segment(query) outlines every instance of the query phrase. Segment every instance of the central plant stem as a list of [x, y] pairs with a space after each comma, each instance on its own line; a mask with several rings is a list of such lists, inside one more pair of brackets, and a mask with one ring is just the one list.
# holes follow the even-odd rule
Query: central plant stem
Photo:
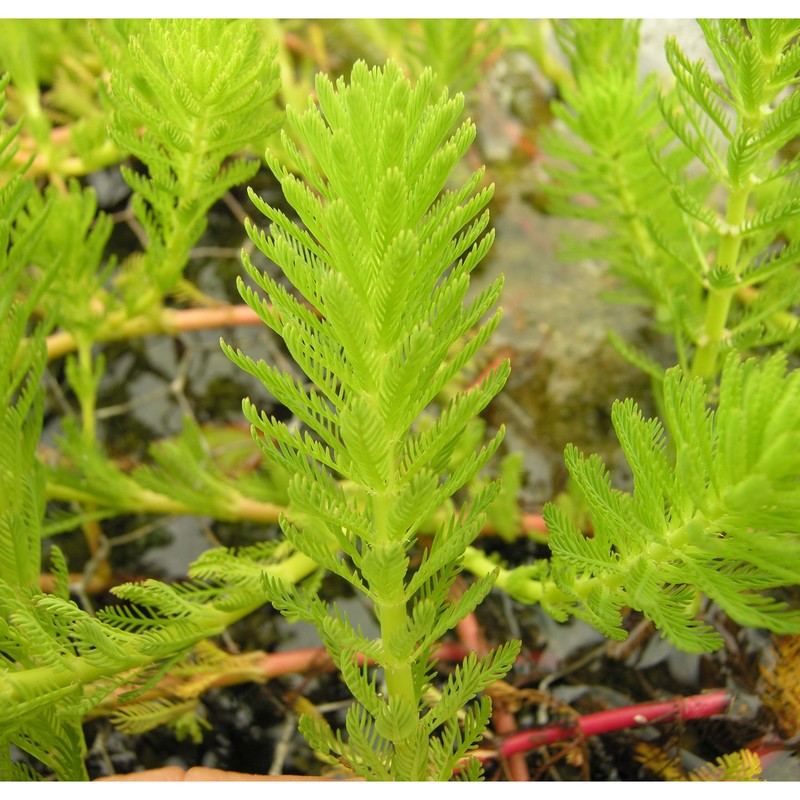
[[[387, 662], [385, 668], [385, 678], [389, 696], [400, 696], [413, 706], [416, 705], [412, 671], [409, 663], [395, 660], [390, 648], [387, 646]], [[384, 645], [391, 641], [392, 637], [406, 625], [406, 602], [399, 602], [390, 604], [378, 604], [377, 611], [380, 620], [381, 636]]]
[[[404, 576], [400, 576], [383, 586], [374, 588], [378, 598], [375, 603], [385, 655], [383, 666], [386, 686], [386, 702], [399, 697], [405, 706], [418, 712], [418, 700], [415, 690], [412, 668], [409, 660], [396, 652], [393, 646], [396, 637], [407, 625], [407, 606]], [[376, 549], [391, 542], [387, 519], [394, 492], [388, 489], [374, 496], [374, 507], [376, 530]], [[414, 776], [401, 774], [401, 764], [410, 762], [408, 756], [415, 740], [405, 737], [391, 740], [395, 750], [395, 755], [404, 757], [395, 760], [396, 780], [412, 780]]]
[[[736, 287], [718, 288], [710, 288], [703, 328], [703, 337], [695, 355], [692, 372], [693, 377], [711, 378], [716, 374], [717, 368], [719, 345], [725, 335], [727, 321]], [[735, 276], [739, 274], [738, 262], [742, 239], [740, 229], [746, 217], [747, 204], [750, 192], [747, 186], [730, 194], [725, 221], [731, 228], [731, 232], [724, 236], [720, 244], [717, 260], [718, 266], [729, 269]]]
[[[386, 652], [385, 677], [389, 696], [398, 696], [402, 698], [414, 708], [417, 702], [413, 682], [413, 677], [410, 664], [396, 655], [391, 646], [394, 637], [405, 627], [407, 620], [407, 613], [404, 582], [400, 577], [396, 585], [389, 585], [382, 587], [376, 592], [381, 597], [376, 602], [376, 613], [380, 624], [381, 638]], [[387, 517], [393, 493], [388, 491], [375, 495], [374, 508], [376, 528], [376, 548], [389, 541]]]

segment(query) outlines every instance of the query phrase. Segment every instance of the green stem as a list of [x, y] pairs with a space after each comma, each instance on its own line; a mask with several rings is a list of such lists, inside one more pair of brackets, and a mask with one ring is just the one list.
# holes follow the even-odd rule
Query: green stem
[[[77, 393], [81, 409], [81, 431], [82, 439], [87, 449], [92, 450], [96, 447], [96, 422], [97, 386], [93, 365], [91, 341], [85, 335], [78, 338], [78, 366], [81, 388]], [[82, 525], [89, 552], [94, 556], [99, 552], [102, 538], [102, 531], [97, 520], [89, 520]], [[88, 503], [85, 507], [86, 513], [91, 514], [95, 509], [94, 505]], [[108, 568], [105, 563], [100, 571], [104, 571]]]
[[[208, 513], [208, 509], [199, 509], [192, 505], [156, 492], [137, 486], [123, 496], [109, 498], [48, 480], [45, 491], [47, 499], [53, 501], [90, 503], [110, 508], [123, 513], [204, 516]], [[237, 493], [231, 496], [230, 501], [214, 515], [216, 519], [232, 521], [249, 521], [269, 523], [277, 522], [281, 514], [287, 512], [284, 507], [260, 501]]]
[[[376, 600], [376, 613], [380, 624], [381, 636], [387, 657], [384, 666], [387, 689], [389, 696], [400, 696], [413, 708], [417, 706], [418, 699], [415, 694], [411, 665], [392, 650], [391, 643], [395, 635], [407, 624], [407, 613], [404, 582], [402, 576], [397, 585], [388, 585], [380, 589], [380, 599]], [[374, 499], [374, 507], [376, 530], [376, 548], [389, 543], [387, 518], [391, 499], [388, 491], [376, 495]]]
[[[407, 624], [407, 607], [404, 576], [400, 576], [395, 584], [374, 588], [378, 597], [375, 602], [376, 613], [380, 626], [381, 637], [384, 647], [385, 657], [383, 665], [388, 703], [393, 698], [401, 698], [406, 707], [415, 711], [418, 717], [419, 698], [415, 689], [411, 662], [401, 654], [396, 653], [392, 645], [394, 638]], [[374, 496], [374, 508], [376, 531], [376, 541], [374, 547], [379, 548], [391, 542], [388, 533], [388, 512], [392, 501], [393, 493], [391, 488]], [[393, 741], [398, 764], [414, 762], [412, 757], [406, 755], [416, 744], [416, 739], [411, 737]], [[413, 780], [415, 776], [400, 774], [400, 768], [396, 766], [394, 779], [399, 780]]]
[[[189, 151], [178, 172], [183, 189], [176, 205], [172, 210], [172, 223], [165, 237], [166, 258], [164, 263], [158, 265], [158, 271], [167, 279], [159, 287], [162, 291], [169, 292], [174, 290], [181, 279], [193, 243], [187, 235], [196, 228], [195, 223], [198, 217], [205, 217], [206, 205], [197, 202], [198, 176], [202, 162], [207, 151], [205, 140], [206, 126], [206, 117], [201, 117], [193, 121], [190, 132], [191, 145]], [[182, 207], [190, 207], [195, 205], [194, 213], [191, 223], [180, 219], [179, 211]]]
[[509, 570], [499, 566], [481, 550], [470, 546], [466, 549], [462, 562], [462, 567], [477, 577], [481, 578], [496, 571], [495, 587], [503, 590], [516, 600], [528, 604], [535, 604], [544, 601], [555, 606], [568, 601], [568, 597], [560, 591], [552, 580], [542, 580], [524, 576], [524, 568]]
[[[395, 696], [401, 697], [409, 703], [412, 709], [418, 704], [414, 687], [411, 665], [407, 662], [396, 658], [388, 646], [387, 653], [388, 657], [384, 666], [387, 690], [390, 697]], [[408, 620], [405, 600], [394, 603], [377, 603], [377, 612], [380, 620], [381, 636], [384, 644], [391, 641], [392, 636], [402, 629]]]
[[78, 394], [81, 410], [82, 438], [87, 447], [94, 448], [96, 437], [96, 423], [95, 418], [97, 393], [96, 393], [95, 380], [91, 350], [92, 345], [90, 341], [81, 336], [78, 341], [78, 366], [81, 377], [82, 390]]
[[[710, 288], [707, 300], [706, 311], [702, 332], [693, 362], [691, 373], [692, 377], [701, 377], [707, 380], [713, 380], [717, 373], [719, 346], [725, 337], [727, 321], [736, 291], [736, 287], [718, 289]], [[726, 221], [731, 231], [722, 238], [717, 256], [717, 265], [729, 270], [735, 275], [739, 274], [738, 260], [742, 242], [741, 227], [745, 220], [748, 200], [750, 194], [749, 183], [745, 183], [743, 187], [730, 193], [727, 206]]]

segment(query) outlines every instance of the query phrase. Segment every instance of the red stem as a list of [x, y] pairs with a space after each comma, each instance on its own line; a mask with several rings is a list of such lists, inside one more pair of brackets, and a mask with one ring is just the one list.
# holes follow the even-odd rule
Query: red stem
[[732, 697], [726, 690], [716, 690], [711, 692], [663, 702], [658, 701], [645, 703], [589, 714], [581, 717], [576, 721], [518, 733], [508, 737], [501, 746], [498, 755], [507, 757], [560, 741], [564, 741], [579, 735], [588, 736], [675, 719], [689, 720], [724, 713], [730, 704]]

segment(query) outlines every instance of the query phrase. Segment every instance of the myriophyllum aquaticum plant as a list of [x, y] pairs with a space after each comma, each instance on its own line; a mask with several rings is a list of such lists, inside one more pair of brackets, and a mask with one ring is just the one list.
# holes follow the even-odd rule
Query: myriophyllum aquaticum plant
[[[660, 85], [656, 74], [638, 78], [639, 21], [572, 20], [559, 23], [555, 28], [570, 65], [573, 81], [561, 87], [562, 99], [552, 105], [559, 126], [546, 129], [542, 144], [550, 180], [544, 185], [554, 213], [584, 218], [596, 224], [590, 236], [570, 242], [568, 256], [602, 258], [618, 278], [616, 299], [653, 307], [655, 323], [674, 338], [676, 362], [689, 374], [715, 384], [729, 348], [742, 352], [784, 345], [791, 351], [797, 344], [796, 306], [800, 300], [800, 286], [796, 277], [798, 253], [798, 157], [792, 146], [800, 132], [800, 94], [796, 89], [800, 55], [800, 23], [791, 19], [699, 20], [711, 58], [692, 60], [673, 36], [665, 41], [665, 55], [672, 75]], [[663, 368], [619, 343], [659, 383], [663, 378]]]
[[[235, 579], [234, 604], [206, 584], [168, 585], [154, 581], [114, 588], [123, 603], [91, 614], [72, 601], [67, 563], [56, 546], [51, 549], [52, 592], [41, 590], [42, 539], [107, 514], [105, 510], [46, 520], [47, 478], [36, 451], [43, 424], [44, 394], [41, 380], [46, 358], [43, 334], [59, 325], [77, 344], [78, 360], [67, 362], [65, 373], [81, 405], [82, 435], [71, 437], [77, 464], [95, 463], [97, 471], [92, 480], [76, 474], [72, 481], [125, 494], [125, 480], [94, 446], [95, 394], [103, 369], [91, 351], [118, 307], [113, 287], [104, 285], [115, 262], [102, 262], [111, 220], [97, 212], [93, 191], [71, 184], [60, 192], [53, 186], [42, 192], [25, 174], [26, 162], [18, 163], [20, 122], [0, 136], [0, 284], [0, 603], [0, 780], [37, 778], [37, 773], [17, 757], [21, 750], [61, 780], [87, 779], [82, 725], [87, 715], [121, 684], [142, 694], [198, 644], [264, 603], [260, 587], [248, 592]], [[174, 72], [197, 78], [191, 87], [159, 77], [157, 89], [181, 93], [185, 115], [172, 114], [168, 132], [158, 131], [185, 155], [186, 139], [178, 128], [185, 122], [203, 146], [192, 162], [159, 145], [156, 131], [137, 143], [137, 154], [153, 169], [152, 180], [131, 179], [158, 208], [149, 215], [142, 197], [136, 206], [152, 225], [151, 233], [167, 229], [188, 248], [187, 232], [172, 229], [192, 222], [192, 235], [199, 235], [207, 208], [227, 188], [230, 175], [249, 176], [258, 166], [235, 164], [218, 174], [224, 160], [242, 142], [227, 135], [234, 116], [230, 107], [222, 124], [192, 101], [192, 91], [208, 94], [216, 70], [231, 68], [233, 61], [219, 50], [242, 48], [224, 22], [216, 25], [216, 33], [205, 24], [155, 22], [139, 54], [154, 71], [150, 56], [159, 43]], [[113, 124], [129, 133], [143, 120], [117, 114]], [[196, 73], [197, 48], [215, 48], [214, 58], [205, 58], [203, 74]], [[0, 119], [5, 119], [8, 75], [0, 77]], [[183, 734], [198, 731], [193, 713], [182, 714]], [[199, 168], [189, 196], [180, 171]], [[258, 107], [273, 98], [275, 85], [265, 88]], [[152, 706], [133, 713], [158, 718]], [[290, 579], [300, 580], [310, 571], [302, 566]], [[259, 562], [259, 576], [271, 560], [268, 555]], [[147, 94], [147, 82], [139, 74], [136, 83]], [[269, 121], [260, 121], [253, 130], [260, 135]], [[259, 69], [272, 75], [270, 64], [259, 61]], [[139, 296], [153, 287], [139, 283]], [[137, 38], [124, 43], [136, 51]], [[211, 609], [221, 596], [224, 608]], [[192, 120], [192, 108], [203, 118]]]
[[[197, 425], [153, 451], [154, 462], [126, 474], [95, 445], [95, 393], [103, 371], [98, 342], [167, 329], [165, 296], [201, 298], [182, 274], [210, 207], [228, 188], [253, 176], [258, 162], [230, 158], [260, 143], [275, 124], [271, 105], [278, 78], [270, 50], [246, 22], [170, 21], [105, 27], [93, 37], [113, 78], [105, 96], [113, 141], [140, 160], [148, 176], [125, 171], [148, 242], [119, 268], [103, 259], [110, 228], [88, 188], [41, 191], [24, 177], [13, 126], [0, 141], [0, 348], [0, 511], [0, 779], [37, 777], [11, 754], [23, 750], [62, 780], [87, 778], [81, 725], [117, 688], [130, 690], [114, 703], [114, 722], [127, 731], [142, 731], [168, 720], [179, 734], [200, 738], [196, 697], [147, 696], [163, 678], [215, 672], [209, 641], [268, 599], [282, 612], [315, 625], [355, 699], [340, 732], [316, 715], [302, 718], [301, 729], [316, 752], [368, 779], [414, 780], [480, 776], [470, 752], [486, 728], [491, 704], [481, 691], [510, 670], [519, 646], [508, 642], [481, 659], [471, 655], [439, 686], [432, 657], [435, 644], [496, 586], [562, 620], [577, 615], [612, 639], [626, 638], [627, 608], [641, 612], [678, 647], [699, 653], [723, 646], [706, 613], [710, 598], [739, 623], [785, 633], [800, 630], [800, 617], [784, 590], [799, 583], [800, 376], [789, 368], [797, 342], [797, 156], [786, 152], [800, 130], [798, 25], [788, 20], [702, 22], [722, 82], [669, 41], [666, 52], [677, 86], [658, 94], [654, 80], [637, 80], [635, 22], [569, 21], [556, 27], [571, 66], [555, 114], [566, 129], [544, 137], [554, 210], [605, 224], [609, 235], [588, 250], [613, 266], [628, 297], [653, 306], [656, 321], [674, 336], [677, 366], [667, 370], [621, 342], [619, 347], [653, 376], [662, 420], [647, 419], [632, 400], [616, 403], [611, 416], [634, 478], [633, 492], [616, 491], [601, 460], [568, 447], [565, 461], [593, 524], [588, 537], [558, 504], [546, 507], [551, 558], [505, 570], [472, 545], [488, 512], [517, 509], [513, 490], [504, 498], [478, 475], [501, 445], [502, 429], [481, 448], [475, 421], [508, 378], [505, 362], [465, 392], [453, 390], [498, 323], [501, 277], [479, 295], [469, 293], [470, 275], [492, 246], [487, 207], [493, 190], [460, 163], [475, 134], [460, 97], [443, 94], [427, 69], [413, 86], [392, 62], [377, 70], [358, 62], [349, 82], [317, 79], [317, 104], [288, 114], [281, 149], [266, 158], [294, 212], [291, 217], [250, 193], [269, 226], [248, 225], [248, 234], [270, 265], [243, 258], [249, 280], [239, 284], [244, 300], [282, 340], [298, 367], [291, 375], [223, 344], [229, 358], [260, 381], [298, 423], [289, 427], [245, 402], [244, 410], [270, 468], [246, 478], [225, 474], [211, 459]], [[189, 582], [168, 584], [152, 580], [112, 588], [122, 602], [92, 614], [73, 603], [67, 564], [56, 548], [51, 551], [52, 594], [39, 589], [42, 536], [86, 521], [136, 510], [271, 522], [281, 508], [283, 536], [244, 548], [207, 550], [189, 568]], [[43, 472], [35, 451], [42, 427], [43, 333], [53, 326], [62, 342], [48, 354], [79, 351], [65, 371], [81, 406], [83, 427], [61, 443], [62, 463]], [[365, 633], [316, 591], [323, 569], [350, 583], [374, 608], [378, 631]], [[85, 504], [72, 520], [44, 521], [45, 498]], [[462, 595], [453, 590], [462, 567], [478, 576]]]
[[[797, 20], [699, 21], [720, 78], [702, 61], [691, 61], [672, 37], [665, 44], [675, 86], [659, 89], [655, 76], [638, 80], [638, 21], [573, 20], [555, 27], [573, 73], [553, 111], [562, 127], [548, 129], [542, 142], [551, 183], [546, 186], [554, 212], [591, 220], [601, 232], [589, 242], [570, 242], [570, 256], [603, 259], [619, 279], [619, 293], [625, 300], [653, 306], [656, 324], [673, 334], [678, 365], [665, 371], [652, 359], [617, 340], [621, 350], [652, 376], [662, 419], [646, 419], [633, 399], [615, 402], [611, 418], [634, 480], [632, 493], [613, 489], [608, 470], [597, 455], [586, 457], [570, 444], [564, 453], [567, 468], [591, 521], [594, 535], [586, 537], [562, 507], [549, 502], [544, 509], [552, 558], [500, 574], [497, 582], [522, 601], [539, 603], [558, 620], [577, 615], [611, 638], [626, 638], [622, 609], [641, 611], [673, 644], [691, 653], [717, 650], [725, 641], [707, 620], [708, 597], [740, 624], [790, 634], [800, 630], [800, 610], [782, 590], [800, 583], [800, 413], [800, 373], [787, 369], [798, 335], [798, 157], [781, 151], [800, 133], [800, 94], [796, 89], [800, 57]], [[488, 567], [485, 554], [470, 550], [469, 565], [477, 574]]]
[[[464, 551], [481, 530], [483, 514], [498, 488], [490, 483], [469, 504], [449, 511], [426, 542], [420, 542], [420, 526], [476, 474], [496, 450], [503, 437], [502, 428], [481, 450], [453, 459], [453, 448], [468, 424], [502, 388], [510, 368], [505, 361], [469, 390], [458, 392], [432, 420], [419, 425], [421, 415], [471, 360], [501, 318], [495, 307], [503, 277], [468, 301], [470, 274], [492, 245], [487, 206], [492, 194], [479, 169], [458, 186], [449, 181], [476, 133], [471, 121], [462, 122], [463, 96], [433, 95], [433, 73], [426, 69], [414, 87], [393, 62], [371, 70], [361, 61], [353, 69], [350, 82], [316, 79], [317, 102], [301, 113], [290, 108], [286, 117], [296, 139], [283, 135], [283, 147], [294, 158], [300, 178], [267, 153], [267, 160], [299, 222], [250, 193], [252, 201], [271, 224], [265, 232], [248, 223], [250, 237], [293, 287], [258, 269], [244, 253], [244, 267], [258, 289], [239, 281], [240, 295], [279, 336], [312, 384], [222, 344], [230, 358], [260, 381], [302, 424], [293, 429], [244, 401], [244, 412], [265, 455], [292, 474], [289, 490], [291, 515], [281, 519], [281, 530], [296, 549], [348, 582], [373, 605], [380, 631], [372, 638], [353, 625], [345, 613], [313, 592], [269, 576], [263, 583], [272, 605], [289, 615], [314, 624], [356, 701], [346, 716], [346, 737], [315, 715], [301, 718], [300, 729], [316, 751], [371, 780], [448, 780], [456, 771], [471, 779], [481, 774], [478, 762], [467, 757], [489, 722], [490, 699], [474, 697], [509, 670], [520, 647], [516, 641], [501, 646], [482, 659], [471, 654], [448, 678], [435, 703], [427, 701], [432, 679], [431, 651], [438, 640], [482, 601], [494, 582], [492, 573], [474, 583], [459, 597], [452, 592]], [[363, 655], [381, 669], [375, 673], [358, 658]]]

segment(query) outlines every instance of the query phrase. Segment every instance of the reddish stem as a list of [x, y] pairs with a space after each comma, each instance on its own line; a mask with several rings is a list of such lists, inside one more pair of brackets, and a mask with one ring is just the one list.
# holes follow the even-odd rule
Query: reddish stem
[[590, 736], [627, 728], [663, 722], [678, 718], [682, 720], [701, 718], [724, 713], [733, 699], [727, 690], [716, 690], [711, 692], [663, 702], [658, 701], [639, 704], [590, 714], [580, 717], [577, 721], [518, 733], [508, 737], [501, 745], [498, 755], [505, 757], [527, 752], [533, 749], [557, 742], [567, 740], [579, 735]]
[[[153, 316], [140, 316], [128, 318], [120, 315], [111, 322], [107, 322], [96, 335], [96, 342], [107, 342], [160, 334], [172, 334], [183, 331], [262, 324], [260, 316], [248, 306], [223, 304], [216, 307], [184, 309], [163, 308]], [[57, 331], [47, 337], [48, 360], [50, 361], [75, 351], [77, 345], [73, 335], [66, 331]]]
[[[313, 671], [332, 671], [335, 667], [332, 659], [325, 647], [309, 647], [283, 652], [270, 653], [251, 651], [252, 659], [229, 671], [222, 670], [218, 676], [205, 678], [203, 691], [210, 689], [250, 682], [265, 683], [276, 677]], [[448, 663], [462, 661], [468, 652], [462, 645], [455, 643], [441, 643], [433, 655], [437, 660]], [[151, 690], [141, 697], [147, 699], [160, 696], [167, 692], [174, 691], [187, 682], [186, 679], [169, 673]], [[115, 704], [116, 697], [131, 689], [129, 685], [118, 687], [101, 705], [107, 707]], [[365, 660], [364, 654], [357, 654], [357, 662], [362, 665]]]
[[193, 308], [174, 311], [168, 318], [174, 324], [176, 329], [181, 331], [198, 330], [219, 327], [233, 327], [262, 324], [262, 320], [255, 311], [246, 305], [228, 305], [225, 304], [210, 308]]
[[534, 532], [545, 534], [549, 533], [546, 523], [542, 514], [528, 513], [524, 513], [522, 516], [522, 525], [523, 531], [527, 533]]

